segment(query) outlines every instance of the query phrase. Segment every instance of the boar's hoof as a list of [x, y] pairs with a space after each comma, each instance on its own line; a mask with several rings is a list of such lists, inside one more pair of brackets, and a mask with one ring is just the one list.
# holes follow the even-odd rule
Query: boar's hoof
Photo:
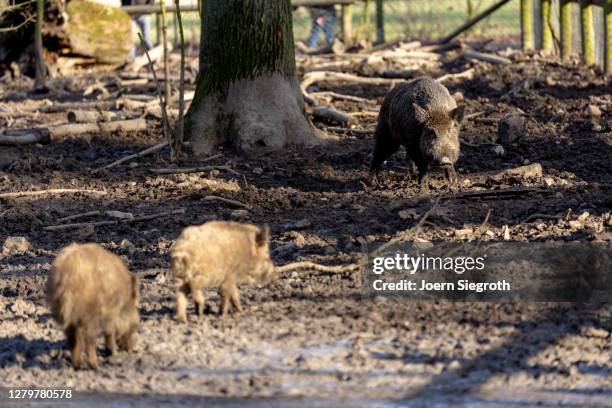
[[370, 172], [368, 179], [368, 185], [372, 187], [378, 186], [379, 182], [378, 172], [377, 171], [375, 172]]

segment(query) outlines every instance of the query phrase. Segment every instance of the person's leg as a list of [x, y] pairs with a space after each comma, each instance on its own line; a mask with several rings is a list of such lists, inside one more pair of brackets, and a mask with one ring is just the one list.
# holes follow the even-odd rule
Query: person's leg
[[330, 45], [333, 43], [335, 36], [336, 14], [330, 14], [325, 16], [325, 20], [323, 29], [324, 31], [327, 43]]
[[147, 49], [152, 49], [153, 45], [151, 38], [151, 19], [150, 15], [143, 15], [138, 17], [137, 17], [136, 21], [139, 27], [143, 37]]
[[317, 15], [311, 14], [312, 26], [311, 33], [308, 42], [308, 46], [311, 48], [317, 48], [318, 44], [318, 40], [320, 35], [322, 31], [322, 28], [318, 21], [319, 19]]
[[136, 56], [137, 45], [136, 45], [134, 37], [135, 35], [138, 31], [138, 27], [135, 20], [133, 18], [132, 20], [132, 29], [131, 33], [132, 47], [129, 56], [129, 60], [132, 61]]
[[153, 43], [151, 35], [151, 16], [147, 14], [140, 17], [141, 19], [141, 26], [144, 40], [147, 47], [149, 49], [153, 48]]

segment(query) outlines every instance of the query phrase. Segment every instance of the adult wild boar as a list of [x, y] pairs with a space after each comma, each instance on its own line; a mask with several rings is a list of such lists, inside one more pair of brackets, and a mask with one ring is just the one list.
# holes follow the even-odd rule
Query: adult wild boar
[[418, 180], [421, 187], [426, 187], [426, 176], [430, 162], [445, 167], [447, 179], [451, 182], [457, 181], [453, 164], [458, 160], [460, 148], [459, 129], [465, 113], [465, 106], [458, 107], [446, 88], [430, 77], [422, 77], [413, 81], [398, 85], [386, 95], [380, 110], [375, 136], [375, 143], [370, 172], [370, 179], [372, 183], [378, 182], [378, 172], [381, 165], [387, 158], [398, 150], [401, 144], [405, 147], [408, 161], [412, 161], [418, 169]]

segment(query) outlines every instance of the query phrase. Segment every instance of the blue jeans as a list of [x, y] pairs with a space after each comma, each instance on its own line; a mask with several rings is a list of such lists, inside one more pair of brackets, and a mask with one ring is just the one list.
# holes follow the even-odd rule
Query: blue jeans
[[334, 40], [334, 34], [335, 28], [336, 16], [328, 14], [323, 16], [317, 17], [313, 16], [312, 21], [312, 27], [310, 36], [308, 42], [308, 46], [311, 48], [317, 48], [320, 34], [323, 33], [325, 34], [325, 38], [328, 45], [332, 44]]
[[[135, 17], [134, 17], [132, 21], [132, 31], [135, 32], [141, 31], [145, 45], [149, 49], [153, 48], [153, 43], [151, 37], [151, 16], [147, 14]], [[134, 45], [130, 54], [130, 59], [135, 58], [137, 46]]]

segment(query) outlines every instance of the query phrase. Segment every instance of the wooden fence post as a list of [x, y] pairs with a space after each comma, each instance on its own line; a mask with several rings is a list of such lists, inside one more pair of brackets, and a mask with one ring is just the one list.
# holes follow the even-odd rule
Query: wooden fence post
[[352, 45], [352, 22], [353, 6], [350, 4], [344, 4], [341, 6], [342, 22], [342, 35], [344, 44], [348, 46]]
[[542, 27], [541, 36], [541, 48], [545, 53], [549, 54], [553, 53], [554, 49], [552, 28], [550, 23], [551, 13], [551, 6], [552, 0], [542, 0], [541, 4], [540, 13], [541, 11], [540, 19]]
[[604, 17], [605, 39], [605, 62], [604, 60], [605, 67], [605, 71], [608, 75], [612, 73], [612, 0], [605, 0], [604, 7]]
[[534, 47], [533, 19], [532, 0], [521, 0], [521, 34], [522, 46], [523, 50], [532, 50]]
[[587, 65], [591, 65], [595, 64], [595, 40], [593, 16], [593, 6], [590, 0], [581, 0], [581, 25], [582, 47], [582, 52], [584, 61]]
[[384, 20], [384, 7], [383, 0], [376, 0], [376, 39], [377, 43], [385, 43]]
[[573, 40], [572, 31], [572, 4], [573, 4], [571, 0], [561, 0], [560, 26], [561, 28], [561, 55], [562, 59], [568, 59], [572, 54], [572, 38]]

